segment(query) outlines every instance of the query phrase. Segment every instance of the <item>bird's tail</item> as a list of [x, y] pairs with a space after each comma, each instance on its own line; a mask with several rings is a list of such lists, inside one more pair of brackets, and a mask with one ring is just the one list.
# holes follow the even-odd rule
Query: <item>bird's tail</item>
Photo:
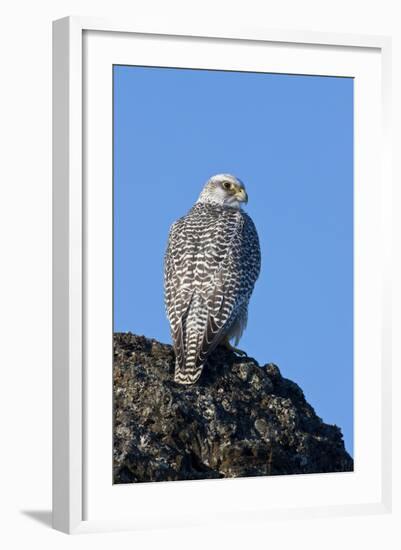
[[200, 335], [197, 331], [192, 330], [187, 333], [185, 353], [178, 355], [177, 356], [175, 368], [174, 381], [181, 384], [188, 385], [193, 384], [197, 382], [202, 372], [204, 364], [204, 361], [200, 359], [198, 354]]

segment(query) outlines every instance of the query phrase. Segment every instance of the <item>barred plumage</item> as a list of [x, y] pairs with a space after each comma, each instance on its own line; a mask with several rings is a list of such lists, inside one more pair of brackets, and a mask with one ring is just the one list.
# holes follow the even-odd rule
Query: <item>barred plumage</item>
[[260, 270], [260, 250], [258, 236], [253, 222], [249, 216], [240, 209], [240, 202], [246, 202], [247, 197], [243, 183], [233, 176], [223, 174], [215, 176], [208, 181], [197, 202], [187, 214], [172, 225], [165, 257], [165, 300], [176, 357], [175, 381], [184, 384], [193, 384], [199, 379], [206, 359], [219, 343], [235, 338], [237, 344], [246, 324], [248, 303]]

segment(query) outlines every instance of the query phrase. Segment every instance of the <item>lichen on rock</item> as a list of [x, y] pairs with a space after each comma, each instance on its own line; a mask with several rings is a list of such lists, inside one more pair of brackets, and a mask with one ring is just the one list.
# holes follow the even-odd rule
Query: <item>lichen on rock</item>
[[240, 358], [224, 348], [218, 348], [210, 358], [199, 382], [192, 386], [182, 386], [173, 382], [174, 354], [172, 347], [147, 338], [129, 333], [115, 333], [114, 338], [114, 483], [121, 483], [220, 478], [250, 476], [340, 472], [353, 470], [353, 460], [345, 450], [341, 430], [336, 426], [325, 424], [306, 401], [302, 391], [297, 384], [282, 377], [279, 368], [271, 363], [261, 367], [251, 358]]

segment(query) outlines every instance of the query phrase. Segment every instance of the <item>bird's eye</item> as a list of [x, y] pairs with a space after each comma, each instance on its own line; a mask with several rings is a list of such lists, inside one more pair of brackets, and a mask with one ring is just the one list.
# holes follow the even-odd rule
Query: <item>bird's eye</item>
[[228, 190], [229, 188], [230, 190], [231, 186], [230, 182], [225, 181], [223, 184], [224, 189]]

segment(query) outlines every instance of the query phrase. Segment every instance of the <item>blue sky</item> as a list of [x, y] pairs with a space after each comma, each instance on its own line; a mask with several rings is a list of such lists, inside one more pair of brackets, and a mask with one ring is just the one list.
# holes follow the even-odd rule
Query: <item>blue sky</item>
[[246, 209], [255, 222], [261, 242], [262, 271], [250, 303], [248, 327], [239, 345], [262, 364], [273, 362], [279, 365], [282, 375], [298, 383], [323, 421], [342, 427], [347, 450], [353, 455], [353, 81], [345, 78], [119, 66], [114, 66], [114, 331], [130, 331], [170, 343], [170, 334], [163, 303], [163, 258], [170, 224], [186, 213], [196, 200], [205, 181], [215, 173], [228, 172], [240, 177], [247, 187], [249, 203]]

